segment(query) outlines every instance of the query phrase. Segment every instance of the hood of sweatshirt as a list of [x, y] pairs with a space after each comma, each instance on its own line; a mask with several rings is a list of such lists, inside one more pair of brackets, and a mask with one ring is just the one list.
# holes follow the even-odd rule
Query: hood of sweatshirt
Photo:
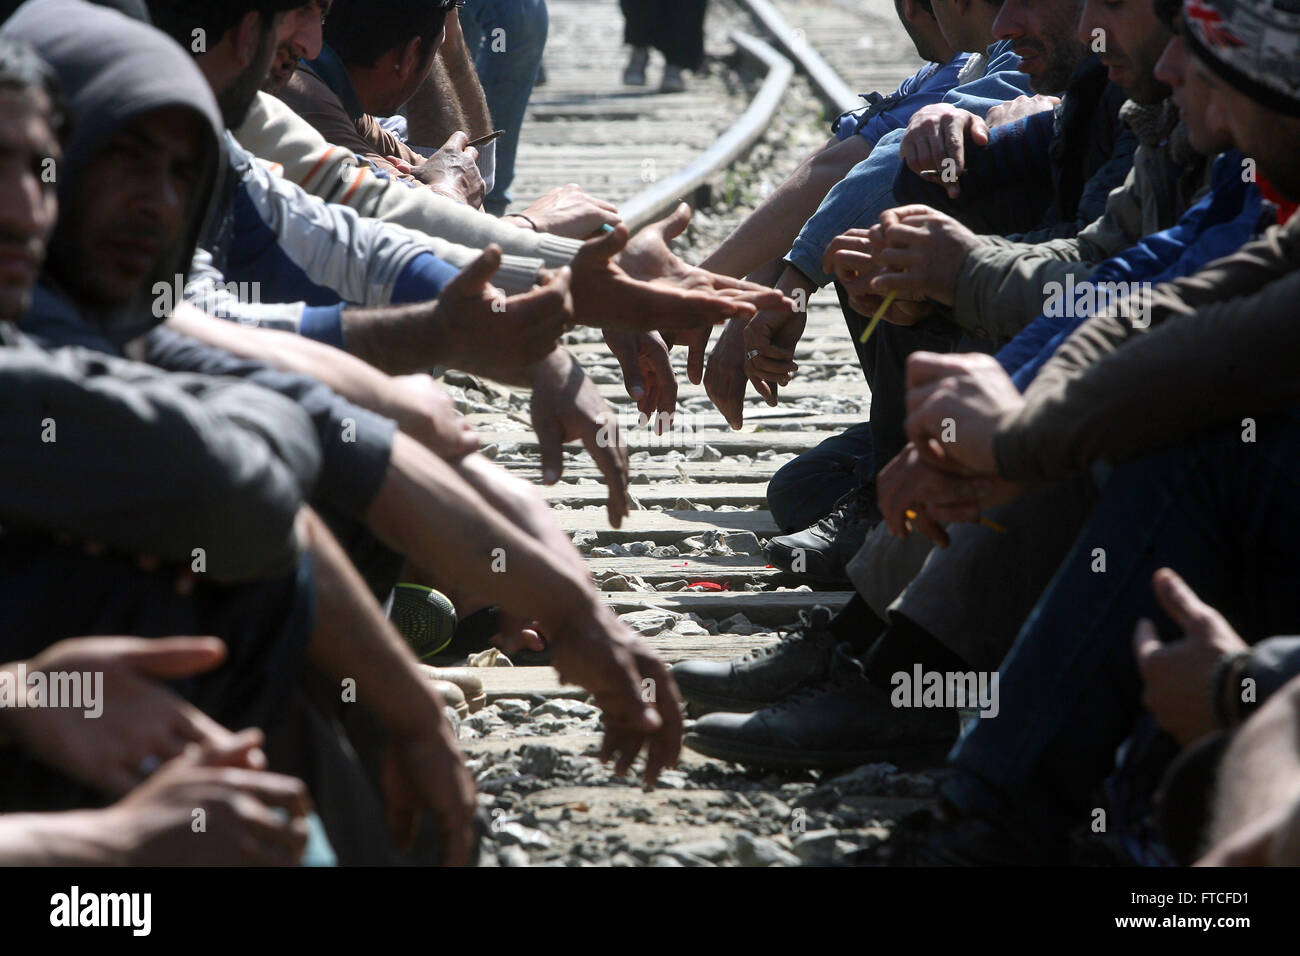
[[[163, 108], [184, 108], [200, 118], [198, 172], [180, 233], [159, 258], [154, 273], [143, 280], [133, 299], [105, 312], [95, 312], [95, 331], [118, 349], [162, 322], [171, 310], [155, 309], [160, 285], [172, 291], [188, 271], [220, 163], [222, 125], [218, 106], [208, 83], [188, 52], [160, 31], [114, 10], [79, 0], [30, 0], [5, 23], [2, 33], [24, 39], [48, 62], [59, 78], [73, 118], [73, 129], [57, 172], [61, 208], [65, 210], [87, 165], [117, 132], [136, 118]], [[48, 267], [42, 281], [46, 295], [36, 297], [28, 322], [40, 324], [41, 305], [63, 297], [76, 313], [82, 313], [69, 289], [61, 288]], [[69, 218], [61, 216], [51, 248], [59, 247], [59, 231], [73, 227]]]

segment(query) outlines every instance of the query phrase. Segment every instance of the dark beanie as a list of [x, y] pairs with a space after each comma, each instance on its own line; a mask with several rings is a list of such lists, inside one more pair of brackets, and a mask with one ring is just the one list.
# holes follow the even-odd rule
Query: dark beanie
[[1183, 7], [1183, 34], [1192, 52], [1223, 80], [1258, 103], [1279, 113], [1300, 117], [1300, 0], [1185, 0]]

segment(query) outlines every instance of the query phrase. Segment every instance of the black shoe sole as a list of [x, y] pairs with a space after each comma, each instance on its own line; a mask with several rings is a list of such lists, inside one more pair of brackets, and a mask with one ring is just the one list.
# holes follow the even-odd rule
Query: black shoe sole
[[769, 545], [765, 550], [765, 556], [773, 567], [784, 573], [811, 584], [851, 586], [850, 580], [844, 575], [836, 576], [811, 573], [807, 571], [799, 572], [792, 570], [793, 556]]
[[913, 764], [933, 761], [942, 762], [951, 748], [952, 742], [942, 744], [929, 742], [910, 745], [898, 744], [893, 746], [846, 752], [834, 751], [799, 750], [747, 744], [688, 732], [684, 737], [683, 744], [690, 749], [706, 756], [739, 764], [743, 766], [770, 769], [797, 769], [801, 770], [838, 769], [879, 762], [904, 763]]

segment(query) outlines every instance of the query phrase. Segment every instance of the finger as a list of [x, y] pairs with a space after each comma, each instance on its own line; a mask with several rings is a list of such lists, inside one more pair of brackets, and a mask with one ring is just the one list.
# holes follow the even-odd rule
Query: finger
[[874, 255], [866, 253], [847, 250], [843, 250], [836, 255], [830, 271], [843, 282], [853, 281], [863, 276], [872, 275], [879, 270], [879, 265]]
[[630, 237], [630, 233], [625, 224], [619, 223], [609, 232], [595, 239], [589, 240], [585, 243], [578, 255], [586, 255], [597, 260], [607, 262], [611, 260], [625, 248]]
[[673, 213], [659, 223], [665, 241], [671, 241], [685, 231], [692, 218], [692, 209], [687, 203], [683, 202], [676, 207]]
[[953, 160], [955, 164], [955, 170], [960, 175], [964, 170], [964, 126], [955, 116], [947, 115], [943, 127], [943, 145], [945, 157]]
[[964, 376], [968, 371], [968, 365], [950, 354], [925, 351], [916, 351], [908, 356], [905, 370], [906, 388], [909, 390], [929, 384], [950, 376]]
[[973, 116], [969, 124], [968, 133], [973, 143], [982, 146], [988, 145], [990, 136], [989, 127], [985, 120], [977, 116]]
[[914, 529], [932, 539], [939, 548], [947, 548], [950, 543], [950, 538], [944, 529], [930, 516], [924, 507], [916, 512], [916, 517], [911, 519]]
[[458, 130], [452, 134], [444, 144], [442, 149], [450, 149], [458, 151], [463, 151], [469, 142], [469, 138], [466, 132]]
[[472, 262], [463, 269], [450, 284], [456, 287], [456, 293], [467, 298], [476, 298], [481, 294], [500, 267], [502, 259], [502, 252], [499, 246], [491, 244]]
[[122, 658], [139, 674], [159, 680], [169, 680], [191, 676], [208, 671], [219, 665], [226, 657], [226, 646], [220, 639], [213, 637], [171, 637], [167, 638], [132, 640], [131, 646], [123, 649]]
[[386, 809], [386, 820], [390, 839], [396, 849], [400, 852], [405, 853], [413, 846], [417, 832], [418, 824], [418, 819], [414, 810], [408, 807], [397, 807], [391, 806]]
[[563, 473], [563, 444], [564, 436], [562, 424], [553, 415], [534, 421], [534, 428], [538, 441], [541, 460], [543, 484], [552, 485], [559, 481]]
[[247, 728], [237, 733], [231, 734], [222, 727], [223, 733], [213, 735], [203, 742], [198, 755], [198, 761], [201, 765], [216, 767], [240, 767], [252, 770], [264, 769], [267, 765], [267, 760], [262, 748], [265, 741], [264, 734], [257, 728]]
[[732, 302], [741, 302], [751, 306], [756, 310], [761, 311], [771, 310], [776, 311], [793, 311], [795, 306], [794, 301], [778, 290], [767, 288], [760, 288], [755, 290], [745, 289], [723, 289], [718, 294], [727, 296]]
[[679, 691], [671, 675], [656, 654], [652, 663], [643, 666], [643, 670], [652, 680], [655, 693], [654, 703], [662, 723], [661, 730], [651, 738], [647, 754], [645, 776], [647, 782], [652, 784], [656, 782], [661, 771], [676, 764], [680, 754], [683, 729], [683, 704]]
[[1144, 672], [1152, 656], [1163, 646], [1153, 622], [1149, 619], [1144, 617], [1138, 621], [1134, 631], [1133, 640], [1133, 649], [1140, 671]]
[[622, 372], [623, 382], [628, 395], [634, 400], [639, 402], [646, 395], [646, 385], [642, 374], [638, 355], [635, 348], [629, 346], [621, 349], [614, 353]]
[[615, 528], [620, 527], [622, 519], [631, 512], [628, 491], [630, 480], [628, 464], [617, 421], [611, 413], [605, 417], [605, 422], [593, 428], [584, 430], [582, 438], [583, 444], [605, 478], [608, 493], [607, 510], [611, 525]]
[[798, 370], [797, 364], [792, 361], [772, 358], [761, 354], [748, 359], [751, 369], [767, 377], [771, 380], [777, 380], [782, 377], [791, 375]]
[[[676, 409], [678, 390], [678, 384], [668, 351], [653, 340], [641, 357], [642, 374], [645, 378], [655, 382], [657, 392], [653, 406], [656, 411], [671, 415]], [[699, 351], [701, 365], [703, 348]]]
[[973, 498], [964, 500], [938, 501], [927, 502], [926, 509], [936, 522], [942, 525], [950, 525], [956, 523], [976, 523], [980, 521], [982, 516], [980, 503]]
[[732, 429], [737, 430], [743, 427], [743, 410], [746, 378], [731, 363], [729, 359], [721, 357], [715, 352], [709, 359], [705, 380], [706, 393]]
[[308, 826], [304, 816], [284, 816], [273, 811], [250, 797], [236, 800], [236, 810], [242, 823], [253, 836], [264, 845], [264, 849], [278, 849], [294, 863], [300, 860], [305, 849], [308, 836]]
[[695, 338], [688, 344], [687, 371], [688, 380], [695, 385], [699, 385], [703, 380], [705, 364], [705, 355], [711, 336], [704, 335]]
[[1153, 583], [1156, 596], [1162, 607], [1184, 632], [1204, 633], [1221, 618], [1217, 610], [1201, 601], [1189, 585], [1173, 569], [1163, 568], [1156, 572]]

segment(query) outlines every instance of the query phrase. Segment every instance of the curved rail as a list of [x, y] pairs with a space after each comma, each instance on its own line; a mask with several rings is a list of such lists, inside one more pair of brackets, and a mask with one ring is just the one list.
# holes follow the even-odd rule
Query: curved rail
[[770, 123], [793, 77], [793, 67], [789, 60], [764, 41], [751, 35], [734, 32], [729, 37], [745, 55], [763, 65], [767, 72], [764, 82], [746, 110], [732, 127], [718, 139], [716, 143], [684, 168], [657, 182], [621, 205], [620, 212], [629, 229], [635, 231], [671, 212], [682, 198], [689, 195], [735, 161], [752, 147]]

